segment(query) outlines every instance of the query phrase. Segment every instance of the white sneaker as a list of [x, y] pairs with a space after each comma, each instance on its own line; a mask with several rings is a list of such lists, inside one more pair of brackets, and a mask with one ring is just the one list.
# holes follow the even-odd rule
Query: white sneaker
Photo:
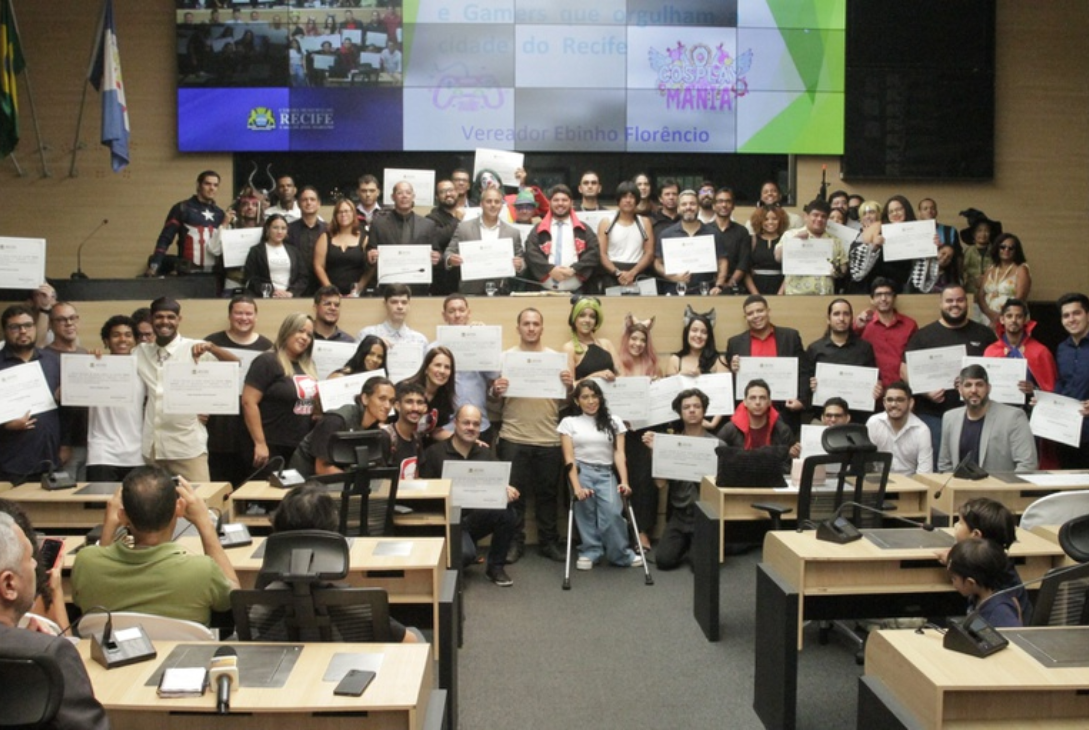
[[632, 562], [629, 567], [642, 567], [644, 563], [643, 557], [636, 553]]
[[578, 557], [576, 565], [577, 570], [587, 571], [592, 570], [593, 566], [593, 562], [589, 558], [583, 557]]

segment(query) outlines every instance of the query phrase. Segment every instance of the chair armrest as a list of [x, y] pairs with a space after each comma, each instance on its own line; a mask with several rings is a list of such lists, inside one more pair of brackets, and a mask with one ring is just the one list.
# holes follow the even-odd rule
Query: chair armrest
[[780, 518], [785, 514], [793, 512], [793, 508], [771, 503], [752, 503], [750, 506], [754, 509], [764, 511], [773, 519]]

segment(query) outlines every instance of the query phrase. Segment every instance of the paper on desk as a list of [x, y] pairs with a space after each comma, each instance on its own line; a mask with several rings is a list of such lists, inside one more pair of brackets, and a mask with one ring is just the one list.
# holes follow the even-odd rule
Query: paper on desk
[[1034, 485], [1042, 487], [1089, 487], [1089, 473], [1047, 473], [1027, 474], [1024, 473], [1017, 475], [1026, 481]]
[[377, 556], [394, 557], [407, 557], [411, 555], [414, 543], [411, 541], [384, 541], [376, 545], [373, 555]]

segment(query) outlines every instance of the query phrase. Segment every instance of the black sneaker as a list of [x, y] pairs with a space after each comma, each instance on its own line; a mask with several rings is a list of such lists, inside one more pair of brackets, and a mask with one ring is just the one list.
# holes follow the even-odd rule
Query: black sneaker
[[539, 551], [542, 556], [557, 562], [566, 562], [566, 554], [562, 547], [556, 543], [548, 543], [542, 546], [541, 546]]
[[507, 574], [502, 566], [496, 566], [494, 567], [489, 567], [486, 571], [486, 575], [492, 582], [501, 587], [509, 587], [513, 585], [513, 581]]
[[523, 543], [514, 542], [509, 547], [505, 562], [508, 564], [514, 564], [523, 557], [525, 551], [525, 547]]

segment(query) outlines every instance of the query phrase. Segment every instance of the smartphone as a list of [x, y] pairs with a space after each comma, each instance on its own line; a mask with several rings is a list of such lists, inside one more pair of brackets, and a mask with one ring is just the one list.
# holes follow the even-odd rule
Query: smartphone
[[376, 676], [375, 672], [366, 670], [352, 669], [341, 680], [334, 690], [335, 695], [355, 696], [356, 697], [361, 696], [367, 687]]
[[55, 566], [64, 546], [64, 541], [60, 539], [47, 537], [42, 540], [39, 550], [41, 563], [49, 570]]

